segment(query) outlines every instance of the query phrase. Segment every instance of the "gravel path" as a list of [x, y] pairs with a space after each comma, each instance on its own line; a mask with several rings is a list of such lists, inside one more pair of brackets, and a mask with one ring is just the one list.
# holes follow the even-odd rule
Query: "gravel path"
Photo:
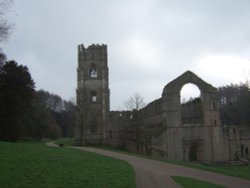
[[52, 141], [48, 142], [45, 144], [48, 146], [56, 147], [60, 147]]
[[[182, 187], [175, 183], [170, 176], [183, 176], [201, 180], [217, 184], [229, 188], [250, 188], [250, 180], [247, 180], [215, 173], [187, 167], [172, 164], [144, 158], [133, 156], [126, 154], [88, 147], [73, 147], [71, 148], [82, 150], [99, 154], [119, 159], [126, 161], [133, 166], [136, 174], [136, 182], [137, 188], [180, 188]], [[53, 142], [48, 142], [47, 145], [49, 146], [58, 147], [58, 145]]]
[[116, 158], [127, 161], [129, 163], [134, 167], [136, 175], [136, 182], [137, 188], [180, 188], [180, 186], [173, 181], [170, 176], [182, 176], [189, 177], [221, 185], [225, 187], [232, 188], [250, 188], [250, 181], [234, 177], [226, 176], [224, 175], [187, 167], [180, 166], [163, 162], [148, 159], [129, 155], [110, 151], [88, 147], [73, 147], [73, 148], [82, 150], [92, 152], [111, 157]]

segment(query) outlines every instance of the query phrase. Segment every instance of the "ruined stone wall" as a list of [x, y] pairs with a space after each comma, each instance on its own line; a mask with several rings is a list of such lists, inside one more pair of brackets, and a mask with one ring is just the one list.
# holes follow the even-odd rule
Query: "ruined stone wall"
[[107, 132], [107, 141], [108, 145], [119, 147], [125, 147], [126, 143], [127, 136], [127, 132], [131, 123], [132, 112], [130, 111], [110, 111], [108, 115], [108, 124], [106, 132]]
[[230, 159], [232, 160], [236, 160], [240, 158], [250, 160], [250, 127], [240, 126], [231, 126], [227, 129], [229, 129], [229, 136], [230, 154]]
[[[202, 80], [196, 75], [190, 71], [186, 72], [167, 84], [163, 90], [162, 97], [150, 103], [144, 108], [138, 111], [109, 111], [109, 77], [107, 61], [107, 46], [96, 44], [86, 48], [82, 45], [78, 46], [77, 90], [77, 125], [75, 131], [75, 139], [79, 141], [84, 137], [84, 144], [108, 144], [112, 146], [127, 147], [130, 151], [174, 160], [185, 161], [195, 160], [205, 162], [232, 160], [239, 158], [244, 159], [250, 159], [249, 149], [250, 149], [250, 127], [238, 127], [234, 126], [226, 127], [221, 126], [218, 105], [218, 93], [216, 88]], [[186, 83], [193, 83], [201, 90], [201, 96], [199, 100], [187, 103], [181, 106], [180, 101], [180, 90]]]
[[[160, 156], [168, 159], [181, 161], [196, 160], [210, 163], [209, 162], [217, 160], [224, 160], [228, 159], [228, 142], [226, 142], [226, 137], [221, 126], [218, 108], [218, 94], [216, 89], [202, 80], [193, 73], [188, 71], [168, 84], [166, 86], [163, 91], [162, 98], [155, 100], [136, 113], [136, 121], [133, 122], [134, 126], [131, 130], [130, 135], [131, 142], [129, 148], [138, 152], [145, 153], [152, 155]], [[192, 103], [189, 103], [181, 107], [180, 102], [180, 90], [186, 83], [193, 83], [199, 87], [201, 91], [201, 99]], [[222, 151], [221, 148], [225, 148]]]
[[181, 113], [182, 123], [184, 126], [190, 124], [196, 125], [197, 124], [201, 124], [203, 123], [203, 119], [202, 106], [201, 100], [200, 98], [196, 98], [195, 100], [190, 101], [183, 104], [181, 104]]
[[162, 113], [161, 106], [161, 98], [150, 103], [145, 107], [142, 109], [138, 111], [137, 116], [139, 122], [145, 126], [153, 127], [157, 127], [158, 125], [162, 123], [161, 114]]
[[[221, 126], [218, 105], [218, 94], [217, 89], [208, 84], [191, 72], [188, 71], [165, 86], [161, 98], [150, 103], [145, 107], [139, 111], [127, 112], [110, 112], [108, 121], [107, 136], [108, 144], [116, 146], [126, 146], [127, 149], [133, 152], [174, 160], [185, 161], [195, 160], [210, 163], [214, 161], [224, 161], [229, 160], [231, 155], [240, 149], [240, 152], [244, 152], [241, 156], [248, 157], [249, 140], [243, 138], [243, 132], [238, 132], [229, 139], [230, 131]], [[201, 98], [183, 105], [180, 104], [180, 90], [186, 83], [193, 83], [199, 87], [201, 91]]]
[[144, 149], [141, 149], [145, 154], [150, 155], [156, 157], [166, 157], [165, 153], [166, 153], [165, 145], [166, 145], [163, 135], [166, 130], [166, 125], [164, 113], [162, 110], [162, 99], [160, 98], [150, 103], [144, 108], [138, 111], [137, 122], [137, 126], [140, 126], [139, 134], [142, 132], [143, 135], [139, 135], [144, 142], [140, 146]]
[[[109, 116], [109, 130], [106, 131], [113, 134], [108, 138], [110, 145], [121, 146], [126, 146], [130, 151], [147, 155], [174, 160], [186, 161], [195, 160], [210, 163], [216, 161], [223, 161], [234, 160], [238, 157], [246, 159], [249, 159], [250, 137], [250, 128], [231, 127], [229, 128], [221, 126], [219, 114], [217, 90], [197, 77], [194, 73], [187, 72], [178, 79], [176, 79], [165, 87], [162, 98], [155, 100], [139, 111], [129, 112], [111, 112]], [[190, 80], [201, 88], [201, 98], [180, 106], [180, 89], [183, 84], [190, 82]]]

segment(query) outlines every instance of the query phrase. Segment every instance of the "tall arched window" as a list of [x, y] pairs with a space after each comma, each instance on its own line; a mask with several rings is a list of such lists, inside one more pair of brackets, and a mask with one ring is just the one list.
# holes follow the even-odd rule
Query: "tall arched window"
[[[200, 97], [201, 93], [200, 89], [195, 85], [191, 83], [188, 83], [183, 86], [180, 92], [180, 98], [181, 104], [180, 108], [181, 112], [181, 120], [183, 125], [186, 126], [192, 126], [196, 125], [198, 126], [203, 123], [203, 119], [202, 102]], [[214, 124], [216, 124], [216, 121], [214, 121]]]
[[185, 84], [182, 88], [180, 92], [180, 100], [181, 104], [186, 103], [189, 101], [191, 101], [196, 98], [199, 98], [201, 94], [201, 92], [199, 88], [194, 84], [190, 83], [186, 83], [188, 84]]
[[90, 67], [90, 69], [89, 74], [90, 78], [97, 78], [97, 71], [96, 67], [94, 63], [92, 63]]
[[91, 91], [90, 95], [91, 93], [91, 102], [93, 102], [93, 103], [97, 101], [97, 92], [95, 91]]

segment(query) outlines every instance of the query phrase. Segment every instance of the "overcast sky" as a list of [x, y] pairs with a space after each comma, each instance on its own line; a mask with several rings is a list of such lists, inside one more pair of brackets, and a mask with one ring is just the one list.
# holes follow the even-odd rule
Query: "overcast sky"
[[244, 81], [249, 76], [250, 70], [250, 0], [138, 0], [43, 0], [39, 1], [31, 0], [15, 0], [10, 12], [7, 16], [10, 23], [14, 24], [14, 29], [9, 41], [0, 44], [9, 59], [15, 59], [20, 64], [27, 65], [36, 84], [37, 89], [43, 89], [61, 96], [65, 99], [75, 98], [77, 58], [77, 45], [82, 43], [86, 47], [93, 43], [108, 44], [108, 53], [109, 75], [111, 95], [111, 110], [123, 109], [123, 102], [130, 96], [137, 92], [144, 97], [147, 103], [160, 97], [165, 85], [187, 70], [191, 70], [204, 80], [216, 87]]

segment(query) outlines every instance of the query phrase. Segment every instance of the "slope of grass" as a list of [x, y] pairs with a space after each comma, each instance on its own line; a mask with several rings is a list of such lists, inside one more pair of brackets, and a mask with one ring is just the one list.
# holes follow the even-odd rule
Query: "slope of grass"
[[12, 143], [0, 142], [0, 185], [4, 188], [12, 188], [17, 187], [22, 188], [34, 188], [32, 187], [41, 188], [64, 188], [68, 187], [101, 188], [105, 187], [114, 188], [131, 188], [135, 187], [135, 175], [131, 166], [125, 162], [118, 160], [82, 151], [66, 148], [60, 148], [48, 147], [41, 143]]
[[189, 167], [214, 172], [226, 175], [243, 178], [246, 179], [250, 179], [250, 166], [248, 165], [235, 165], [219, 166], [204, 164], [196, 162], [184, 162], [170, 161], [166, 161], [175, 164]]
[[176, 183], [180, 184], [183, 188], [223, 188], [223, 187], [218, 185], [209, 183], [204, 181], [198, 180], [191, 178], [179, 176], [172, 176], [172, 177]]

